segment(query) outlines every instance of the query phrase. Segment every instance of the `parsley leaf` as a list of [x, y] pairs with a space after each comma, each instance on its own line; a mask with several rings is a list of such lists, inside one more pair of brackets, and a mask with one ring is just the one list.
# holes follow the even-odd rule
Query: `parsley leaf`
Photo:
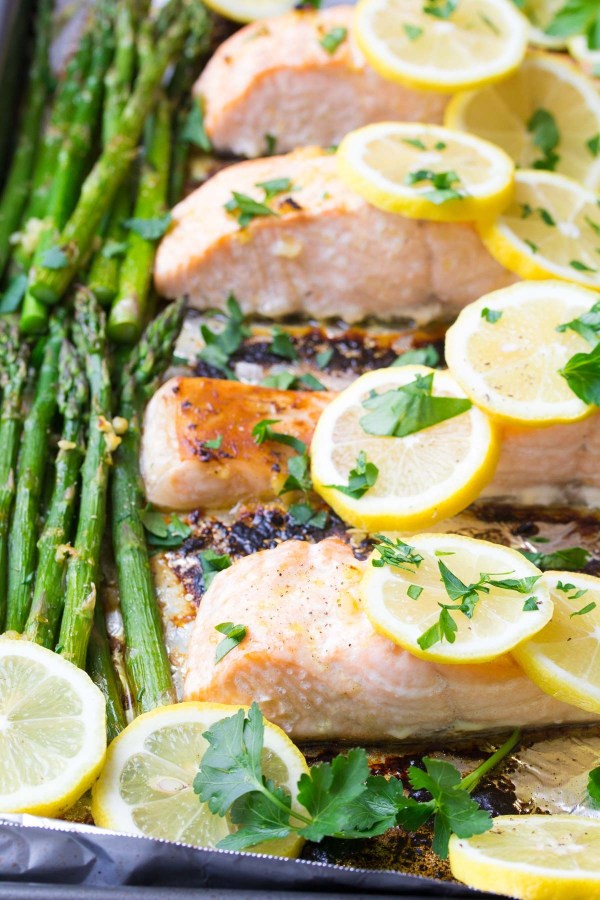
[[408, 365], [423, 365], [432, 368], [438, 365], [440, 361], [439, 353], [433, 344], [429, 344], [423, 347], [409, 350], [401, 354], [392, 364], [393, 367], [400, 367]]
[[359, 499], [376, 483], [379, 473], [378, 467], [373, 463], [367, 461], [366, 451], [361, 450], [357, 457], [355, 467], [349, 471], [348, 485], [327, 485], [327, 487], [337, 490], [354, 499]]
[[219, 662], [244, 639], [247, 633], [247, 628], [243, 625], [236, 625], [230, 622], [226, 622], [215, 626], [215, 629], [226, 636], [216, 647], [215, 656], [215, 663]]
[[569, 329], [574, 331], [594, 346], [600, 342], [600, 300], [592, 306], [590, 310], [579, 317], [561, 325], [557, 326], [556, 331], [561, 333]]
[[348, 28], [339, 26], [341, 27], [334, 27], [324, 34], [319, 41], [319, 43], [328, 54], [333, 55], [340, 45], [346, 40], [348, 32]]
[[290, 178], [282, 177], [284, 178], [273, 179], [263, 182], [256, 183], [256, 187], [260, 188], [264, 191], [265, 197], [265, 201], [267, 202], [282, 192], [287, 192], [293, 190], [293, 185]]
[[262, 419], [253, 428], [251, 433], [254, 438], [256, 444], [260, 445], [266, 441], [272, 441], [292, 447], [300, 454], [306, 453], [306, 444], [295, 436], [284, 433], [273, 431], [270, 426], [280, 421], [277, 419]]
[[68, 264], [68, 258], [66, 253], [57, 246], [54, 246], [45, 251], [42, 257], [41, 264], [43, 267], [51, 270], [59, 270], [65, 268]]
[[586, 146], [590, 153], [595, 159], [600, 153], [600, 132], [586, 142]]
[[423, 12], [429, 15], [442, 19], [447, 19], [453, 14], [457, 7], [459, 0], [426, 0], [423, 5]]
[[204, 586], [205, 590], [208, 590], [217, 573], [231, 567], [232, 561], [228, 554], [219, 555], [210, 548], [199, 553], [199, 558], [203, 574]]
[[186, 538], [190, 536], [192, 529], [177, 514], [165, 515], [148, 507], [140, 512], [140, 518], [146, 531], [147, 541], [150, 546], [161, 548], [175, 548], [180, 546]]
[[293, 372], [283, 371], [268, 376], [261, 380], [261, 386], [270, 387], [285, 390], [298, 390], [303, 389], [308, 390], [319, 391], [326, 390], [326, 387], [316, 378], [310, 373], [304, 373], [296, 376]]
[[385, 436], [403, 437], [417, 432], [459, 415], [471, 408], [472, 404], [469, 399], [433, 396], [433, 373], [423, 376], [418, 375], [414, 381], [379, 394], [373, 393], [363, 401], [363, 406], [370, 412], [359, 420], [365, 433]]
[[202, 443], [205, 448], [217, 450], [221, 447], [223, 439], [223, 435], [219, 434], [213, 439], [204, 440]]
[[593, 802], [594, 806], [600, 807], [600, 765], [589, 772], [588, 781], [588, 793], [590, 798]]
[[199, 97], [192, 97], [190, 109], [184, 125], [180, 135], [181, 140], [194, 145], [209, 155], [213, 150], [212, 144], [206, 132], [204, 122], [204, 99]]
[[553, 36], [569, 36], [582, 34], [586, 35], [589, 49], [600, 49], [600, 12], [596, 0], [569, 0], [560, 8], [546, 29], [546, 33]]
[[232, 191], [232, 199], [228, 201], [224, 205], [225, 210], [232, 215], [237, 218], [240, 228], [243, 229], [247, 227], [253, 219], [259, 217], [278, 216], [279, 214], [274, 210], [262, 203], [245, 194], [236, 191]]
[[407, 173], [403, 182], [410, 186], [426, 181], [430, 182], [433, 189], [423, 191], [421, 195], [436, 205], [440, 205], [450, 200], [464, 199], [465, 193], [461, 186], [460, 178], [455, 171], [437, 172], [427, 169], [421, 169]]
[[279, 494], [284, 494], [291, 491], [300, 491], [306, 493], [312, 489], [312, 482], [309, 469], [309, 463], [308, 454], [305, 452], [295, 456], [290, 457], [288, 461], [288, 475]]
[[[419, 38], [423, 33], [423, 29], [417, 26], [406, 23], [402, 25], [403, 30], [409, 40], [413, 42]], [[425, 146], [420, 142], [417, 143], [421, 144], [420, 149], [425, 149]], [[416, 146], [417, 142], [414, 142]]]
[[405, 542], [398, 538], [394, 540], [382, 534], [375, 534], [374, 539], [378, 542], [374, 546], [374, 550], [380, 554], [380, 559], [373, 559], [372, 564], [374, 567], [381, 568], [386, 565], [398, 568], [410, 570], [409, 567], [417, 568], [423, 560], [423, 556], [418, 553], [413, 546]]
[[583, 548], [579, 547], [572, 547], [559, 550], [546, 554], [541, 552], [527, 551], [520, 551], [526, 558], [532, 562], [535, 566], [543, 571], [553, 570], [572, 571], [579, 571], [583, 569], [591, 558], [591, 554]]
[[206, 363], [222, 371], [230, 378], [234, 377], [229, 367], [229, 360], [232, 354], [238, 350], [242, 343], [244, 338], [250, 334], [249, 329], [243, 325], [244, 317], [240, 307], [234, 295], [230, 294], [226, 303], [225, 325], [220, 331], [212, 331], [206, 324], [202, 324], [200, 329], [205, 345], [198, 354], [200, 359]]
[[277, 137], [269, 133], [265, 133], [264, 137], [265, 139], [265, 157], [273, 156], [276, 151], [277, 141]]
[[596, 602], [592, 601], [582, 608], [570, 614], [569, 618], [573, 618], [575, 616], [580, 616], [585, 615], [594, 610], [597, 606]]
[[151, 218], [132, 217], [123, 221], [123, 227], [132, 231], [142, 238], [148, 241], [152, 241], [157, 240], [165, 234], [171, 224], [172, 216], [168, 211], [167, 213]]
[[410, 584], [407, 590], [407, 594], [409, 598], [414, 600], [418, 600], [420, 596], [423, 591], [423, 588], [415, 584]]
[[484, 318], [489, 324], [494, 324], [502, 317], [503, 313], [502, 311], [494, 310], [487, 307], [484, 307], [481, 312], [481, 318]]
[[289, 508], [289, 513], [292, 519], [299, 524], [318, 529], [326, 527], [329, 516], [327, 510], [315, 510], [309, 503], [292, 504]]
[[533, 596], [526, 599], [523, 606], [523, 611], [538, 611], [538, 605], [536, 600]]
[[600, 406], [600, 344], [598, 344], [588, 353], [578, 353], [571, 357], [563, 369], [558, 371], [564, 377], [573, 393], [586, 403]]
[[311, 815], [312, 822], [299, 832], [309, 840], [316, 841], [339, 830], [339, 821], [346, 819], [346, 806], [364, 792], [364, 783], [370, 774], [365, 751], [361, 749], [349, 750], [348, 755], [340, 755], [334, 758], [332, 762], [312, 766], [309, 774], [303, 774], [298, 783], [298, 800]]
[[270, 352], [282, 358], [294, 361], [298, 359], [298, 355], [291, 336], [276, 325], [273, 330], [273, 336], [270, 348]]
[[322, 370], [326, 368], [329, 364], [334, 354], [333, 348], [328, 348], [323, 351], [317, 353], [315, 358], [318, 368]]
[[553, 170], [560, 158], [554, 151], [560, 141], [560, 134], [554, 115], [544, 108], [537, 108], [527, 122], [527, 130], [531, 134], [534, 145], [542, 151], [543, 155], [542, 159], [533, 162], [533, 168]]

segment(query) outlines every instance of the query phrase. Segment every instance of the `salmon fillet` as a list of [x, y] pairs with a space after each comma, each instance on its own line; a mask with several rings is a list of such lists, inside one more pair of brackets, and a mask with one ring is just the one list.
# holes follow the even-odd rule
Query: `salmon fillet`
[[[184, 698], [244, 705], [256, 700], [266, 718], [281, 726], [294, 740], [348, 740], [373, 741], [413, 737], [442, 732], [484, 730], [507, 727], [532, 726], [594, 720], [589, 713], [561, 703], [541, 692], [508, 656], [486, 664], [450, 666], [418, 659], [375, 632], [359, 604], [358, 588], [364, 563], [357, 562], [348, 546], [334, 537], [315, 544], [294, 540], [244, 558], [215, 577], [199, 608], [190, 644]], [[225, 621], [246, 625], [247, 634], [241, 643], [218, 663], [214, 662], [216, 646], [223, 636], [214, 628]]]
[[[340, 317], [351, 323], [372, 315], [384, 320], [411, 316], [422, 322], [440, 315], [451, 315], [486, 292], [506, 286], [517, 279], [492, 258], [472, 225], [463, 223], [441, 223], [409, 219], [374, 208], [345, 185], [337, 175], [335, 155], [313, 148], [282, 156], [243, 162], [223, 169], [174, 208], [172, 226], [158, 247], [154, 276], [158, 293], [169, 298], [187, 294], [192, 307], [223, 309], [229, 293], [235, 294], [245, 314], [257, 313], [270, 318], [299, 313], [317, 318]], [[259, 215], [242, 230], [236, 217], [224, 209], [235, 191], [262, 202], [265, 194], [257, 183], [288, 178], [293, 187], [270, 200], [270, 208], [278, 215]]]
[[[351, 35], [353, 11], [351, 6], [339, 6], [321, 11], [298, 11], [253, 23], [241, 29], [218, 47], [194, 87], [194, 94], [203, 98], [207, 133], [217, 151], [250, 157], [266, 155], [269, 135], [274, 141], [278, 153], [313, 144], [325, 147], [339, 142], [346, 133], [363, 125], [382, 120], [441, 122], [448, 95], [415, 90], [383, 79], [369, 67]], [[347, 29], [347, 35], [331, 54], [319, 42], [333, 29]]]
[[[156, 506], [176, 510], [191, 510], [197, 508], [228, 509], [246, 500], [267, 501], [277, 496], [286, 477], [286, 462], [293, 450], [281, 444], [269, 441], [257, 446], [251, 432], [255, 424], [262, 419], [279, 419], [273, 430], [293, 435], [309, 446], [315, 425], [325, 406], [335, 395], [330, 392], [317, 392], [278, 390], [224, 380], [199, 378], [174, 378], [164, 384], [152, 398], [146, 410], [142, 444], [141, 463], [147, 499]], [[564, 490], [576, 490], [582, 485], [600, 496], [600, 416], [593, 416], [578, 423], [543, 429], [509, 429], [505, 431], [499, 464], [494, 477], [483, 493], [487, 497], [517, 498], [522, 502], [555, 501]], [[205, 441], [222, 437], [221, 445], [216, 451], [205, 447]]]

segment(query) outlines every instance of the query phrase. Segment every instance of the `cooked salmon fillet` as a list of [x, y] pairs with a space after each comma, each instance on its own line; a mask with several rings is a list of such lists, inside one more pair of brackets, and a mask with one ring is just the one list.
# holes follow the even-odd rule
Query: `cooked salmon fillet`
[[[279, 493], [286, 476], [286, 461], [293, 450], [281, 444], [269, 441], [257, 446], [252, 435], [253, 426], [262, 419], [279, 419], [273, 430], [293, 435], [309, 446], [316, 421], [334, 393], [279, 390], [224, 380], [199, 378], [175, 378], [165, 383], [150, 401], [146, 411], [142, 445], [141, 464], [147, 499], [154, 504], [167, 509], [188, 510], [197, 508], [228, 509], [240, 501], [273, 499]], [[544, 429], [512, 429], [505, 431], [499, 464], [494, 477], [485, 490], [485, 496], [516, 498], [523, 502], [554, 500], [563, 491], [577, 489], [583, 485], [600, 495], [600, 416], [593, 416], [581, 422]], [[204, 443], [220, 436], [223, 441], [218, 449], [208, 449]], [[572, 503], [579, 498], [569, 495]]]
[[[219, 46], [194, 87], [194, 94], [204, 99], [206, 133], [218, 151], [249, 157], [265, 156], [270, 135], [279, 153], [312, 144], [327, 146], [338, 143], [347, 132], [363, 125], [382, 120], [441, 122], [448, 95], [420, 91], [384, 80], [369, 67], [351, 35], [352, 6], [338, 6], [322, 11], [298, 11], [253, 23], [243, 28]], [[346, 29], [345, 35], [333, 52], [328, 52], [320, 41], [334, 29]], [[344, 32], [337, 30], [332, 35], [341, 37]]]
[[[508, 285], [517, 279], [492, 258], [472, 225], [463, 223], [438, 223], [405, 218], [373, 207], [338, 179], [335, 156], [312, 148], [281, 156], [244, 162], [225, 168], [174, 208], [172, 226], [158, 248], [154, 277], [159, 293], [169, 298], [187, 294], [191, 305], [201, 308], [224, 308], [228, 294], [234, 293], [244, 312], [276, 317], [296, 313], [318, 318], [341, 317], [350, 323], [374, 315], [383, 320], [411, 316], [422, 322], [439, 315], [451, 315], [486, 292]], [[258, 215], [242, 230], [236, 217], [225, 209], [236, 191], [262, 203], [265, 191], [256, 184], [287, 178], [293, 188], [281, 192], [269, 202], [274, 215]]]
[[[249, 704], [256, 699], [265, 717], [279, 725], [296, 740], [349, 740], [374, 741], [426, 735], [438, 732], [465, 731], [590, 721], [594, 716], [544, 695], [522, 672], [509, 656], [478, 666], [435, 664], [416, 658], [376, 632], [359, 605], [358, 588], [364, 563], [357, 562], [348, 546], [334, 537], [315, 544], [292, 540], [242, 559], [215, 577], [200, 606], [191, 639], [185, 685], [185, 698], [235, 704]], [[215, 626], [228, 621], [246, 626], [247, 634], [240, 644], [217, 664], [214, 650], [223, 637]]]

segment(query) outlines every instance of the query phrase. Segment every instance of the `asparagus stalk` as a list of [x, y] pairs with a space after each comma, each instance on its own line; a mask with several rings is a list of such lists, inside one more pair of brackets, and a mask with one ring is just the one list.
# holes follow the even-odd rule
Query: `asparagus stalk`
[[174, 345], [183, 321], [184, 303], [178, 300], [150, 324], [132, 354], [121, 383], [119, 412], [130, 423], [116, 454], [112, 483], [112, 532], [121, 607], [126, 639], [126, 653], [125, 660], [135, 711], [140, 713], [175, 701], [170, 667], [165, 648], [159, 611], [149, 561], [144, 528], [139, 514], [144, 502], [139, 465], [142, 413], [146, 401], [171, 358]]
[[87, 394], [87, 383], [82, 361], [75, 349], [69, 342], [63, 342], [59, 363], [60, 381], [58, 395], [58, 406], [63, 418], [62, 436], [56, 461], [55, 481], [46, 521], [38, 543], [38, 566], [30, 613], [25, 630], [26, 639], [54, 650], [62, 610], [64, 593], [63, 584], [69, 547], [67, 543], [70, 537], [77, 497], [77, 482], [83, 456], [83, 420]]
[[10, 254], [12, 233], [18, 228], [28, 195], [40, 129], [49, 86], [49, 67], [48, 56], [51, 26], [52, 0], [41, 0], [37, 18], [37, 27], [33, 60], [30, 72], [28, 90], [24, 101], [22, 122], [20, 134], [0, 204], [0, 276], [4, 271]]
[[84, 183], [77, 206], [61, 233], [58, 244], [67, 257], [67, 265], [60, 269], [54, 270], [41, 265], [36, 266], [32, 276], [31, 291], [36, 298], [47, 304], [58, 303], [90, 248], [97, 229], [127, 171], [142, 131], [145, 120], [154, 102], [157, 90], [168, 65], [183, 45], [189, 24], [188, 10], [195, 0], [171, 0], [169, 7], [179, 13], [157, 40], [153, 49], [143, 60], [132, 94], [119, 121], [118, 132], [106, 147]]
[[127, 724], [122, 702], [121, 687], [113, 665], [103, 612], [99, 602], [95, 608], [94, 619], [88, 647], [86, 667], [89, 675], [105, 696], [106, 704], [106, 715], [107, 739], [109, 743], [123, 731]]
[[81, 669], [85, 666], [87, 647], [92, 625], [96, 600], [99, 558], [106, 517], [106, 500], [109, 469], [112, 462], [112, 452], [115, 436], [110, 425], [111, 391], [106, 354], [105, 319], [104, 314], [89, 291], [81, 290], [76, 297], [73, 333], [77, 349], [86, 362], [86, 370], [90, 391], [90, 412], [87, 448], [82, 470], [82, 482], [78, 523], [72, 555], [68, 559], [64, 609], [57, 650]]
[[[143, 327], [157, 239], [147, 238], [130, 230], [126, 255], [121, 264], [118, 295], [112, 307], [108, 323], [108, 333], [110, 338], [119, 343], [132, 343], [138, 339]], [[171, 138], [170, 123], [170, 105], [164, 96], [160, 101], [152, 120], [148, 124], [145, 151], [138, 187], [138, 194], [134, 210], [134, 218], [142, 221], [156, 218], [164, 214], [166, 209]]]
[[[56, 243], [58, 236], [73, 208], [83, 178], [85, 166], [101, 106], [104, 76], [112, 51], [112, 37], [105, 23], [93, 47], [90, 69], [84, 85], [75, 102], [72, 121], [67, 140], [61, 146], [57, 159], [57, 168], [49, 195], [43, 230], [39, 237], [33, 261], [34, 267], [44, 265], [47, 254]], [[25, 295], [21, 320], [21, 329], [26, 333], [38, 333], [46, 329], [48, 310], [28, 291]], [[54, 264], [62, 265], [61, 258]]]
[[32, 408], [25, 419], [21, 446], [19, 455], [14, 513], [9, 535], [8, 586], [6, 629], [19, 632], [23, 630], [28, 616], [36, 564], [36, 549], [40, 501], [47, 459], [50, 428], [57, 407], [58, 367], [60, 349], [65, 337], [64, 326], [61, 320], [54, 318], [38, 376]]
[[19, 440], [22, 424], [22, 397], [27, 375], [27, 365], [28, 349], [27, 345], [20, 345], [16, 323], [5, 319], [0, 319], [0, 386], [2, 390], [2, 404], [0, 410], [0, 633], [3, 629], [6, 615], [7, 594], [8, 536], [11, 513], [15, 490], [15, 472]]
[[[105, 78], [105, 105], [103, 123], [103, 144], [105, 148], [118, 132], [119, 120], [130, 94], [136, 62], [135, 34], [131, 5], [127, 2], [119, 5], [115, 24], [116, 38], [116, 49], [114, 61]], [[118, 253], [111, 252], [111, 248], [123, 241], [124, 234], [121, 223], [130, 215], [131, 204], [130, 189], [127, 178], [119, 188], [107, 217], [104, 232], [104, 245], [95, 255], [91, 265], [87, 282], [89, 287], [102, 305], [110, 305], [117, 293], [120, 262]]]

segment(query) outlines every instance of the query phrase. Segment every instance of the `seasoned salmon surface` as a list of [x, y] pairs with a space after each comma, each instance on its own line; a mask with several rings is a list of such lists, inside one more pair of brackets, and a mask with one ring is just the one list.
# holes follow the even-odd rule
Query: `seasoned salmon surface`
[[[149, 402], [145, 418], [141, 462], [147, 498], [153, 504], [167, 509], [190, 510], [195, 508], [228, 509], [240, 501], [273, 499], [280, 491], [287, 474], [287, 460], [295, 450], [270, 440], [257, 446], [251, 431], [261, 419], [278, 419], [273, 430], [293, 435], [309, 446], [315, 425], [324, 407], [335, 395], [331, 392], [278, 390], [219, 379], [175, 378], [164, 384]], [[509, 429], [504, 434], [500, 460], [495, 476], [483, 493], [488, 497], [513, 497], [525, 502], [560, 499], [561, 492], [583, 486], [600, 493], [600, 416], [593, 416], [581, 422], [544, 429]], [[220, 434], [222, 439], [219, 448], [208, 448], [205, 442], [217, 440]]]
[[[215, 577], [199, 608], [190, 645], [185, 690], [185, 698], [245, 705], [257, 700], [265, 717], [284, 728], [295, 740], [372, 740], [399, 739], [441, 732], [480, 730], [594, 720], [590, 714], [559, 702], [541, 692], [508, 656], [490, 663], [470, 666], [433, 664], [410, 655], [388, 639], [376, 633], [359, 605], [358, 588], [363, 566], [345, 543], [333, 537], [316, 544], [293, 540], [241, 560]], [[214, 627], [228, 621], [246, 625], [247, 636], [217, 664], [214, 651], [222, 636]]]
[[[351, 35], [352, 6], [339, 6], [321, 11], [298, 11], [253, 23], [243, 28], [219, 46], [194, 87], [194, 93], [204, 99], [206, 132], [218, 151], [249, 157], [265, 155], [270, 141], [280, 153], [311, 144], [326, 146], [338, 143], [348, 131], [376, 121], [391, 120], [440, 122], [448, 97], [434, 92], [420, 91], [384, 80], [369, 67]], [[332, 53], [328, 52], [320, 41], [334, 29], [346, 29], [346, 34]], [[334, 32], [339, 38], [344, 32]]]
[[[230, 292], [236, 296], [245, 314], [256, 313], [270, 318], [296, 313], [317, 318], [340, 317], [351, 323], [372, 315], [384, 320], [408, 316], [424, 322], [440, 315], [450, 315], [487, 292], [513, 283], [517, 279], [492, 258], [472, 225], [463, 223], [441, 223], [416, 220], [378, 210], [348, 188], [337, 176], [335, 155], [311, 148], [283, 156], [248, 161], [225, 168], [173, 209], [173, 225], [159, 246], [155, 266], [155, 281], [159, 293], [170, 298], [186, 294], [194, 307], [223, 309]], [[289, 180], [290, 187], [268, 201], [274, 215], [256, 215], [244, 229], [224, 205], [232, 201], [234, 191], [264, 203], [264, 190], [256, 185], [277, 180]]]

